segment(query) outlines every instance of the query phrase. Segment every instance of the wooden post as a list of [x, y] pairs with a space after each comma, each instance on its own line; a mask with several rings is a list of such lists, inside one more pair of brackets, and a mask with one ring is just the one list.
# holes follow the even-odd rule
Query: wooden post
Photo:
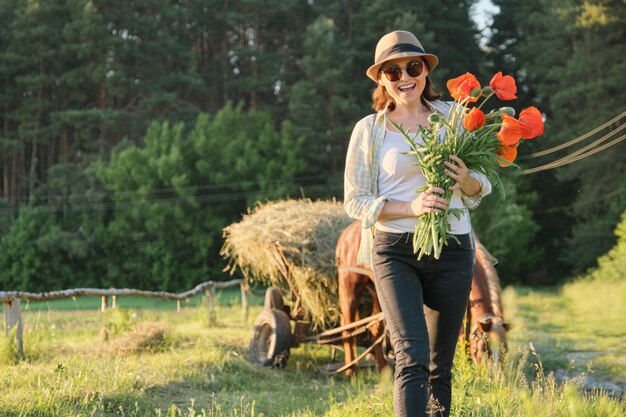
[[114, 295], [112, 297], [112, 304], [111, 308], [114, 309], [116, 309], [116, 303], [117, 297], [118, 296]]
[[247, 323], [248, 319], [248, 310], [247, 291], [247, 287], [245, 281], [240, 284], [242, 311], [244, 323]]
[[181, 309], [181, 301], [180, 299], [176, 301], [177, 304], [176, 309], [177, 313], [180, 313]]
[[108, 297], [106, 296], [102, 296], [101, 299], [101, 312], [103, 312], [107, 309], [108, 303]]
[[10, 335], [13, 329], [16, 328], [16, 337], [18, 345], [18, 354], [20, 358], [23, 356], [23, 342], [22, 323], [20, 305], [20, 300], [16, 298], [11, 301], [4, 303], [4, 308], [5, 330], [6, 335]]
[[205, 293], [207, 301], [208, 315], [208, 322], [209, 326], [213, 326], [216, 322], [215, 301], [215, 293], [216, 291], [214, 287], [209, 288], [211, 289], [205, 289]]
[[213, 322], [214, 323], [218, 322], [217, 321], [217, 304], [216, 289], [215, 287], [211, 287], [212, 306]]

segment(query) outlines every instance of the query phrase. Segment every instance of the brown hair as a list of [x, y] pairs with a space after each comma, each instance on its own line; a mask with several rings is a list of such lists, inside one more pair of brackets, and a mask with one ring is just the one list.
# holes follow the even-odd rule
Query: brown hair
[[[384, 109], [388, 109], [389, 111], [393, 111], [396, 105], [395, 102], [387, 92], [384, 86], [379, 84], [372, 92], [372, 108], [377, 112]], [[421, 97], [422, 103], [426, 105], [426, 101], [434, 101], [440, 98], [442, 94], [435, 91], [432, 86], [432, 82], [427, 74], [424, 90]]]

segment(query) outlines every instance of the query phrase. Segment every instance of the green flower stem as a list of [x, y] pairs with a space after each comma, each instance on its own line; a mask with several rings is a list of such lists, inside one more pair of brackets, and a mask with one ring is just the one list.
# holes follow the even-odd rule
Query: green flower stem
[[479, 111], [488, 99], [489, 100], [495, 93], [495, 91], [492, 91], [482, 102], [478, 107]]
[[[475, 135], [473, 139], [465, 137], [461, 142], [460, 146], [456, 150], [457, 154], [455, 155], [460, 156], [466, 148], [472, 149], [472, 147], [478, 147], [479, 144], [482, 145], [485, 138], [492, 136], [495, 131], [499, 128], [501, 124], [495, 124], [486, 126], [487, 130], [479, 135]], [[465, 163], [465, 159], [461, 158]], [[482, 146], [479, 147], [482, 148]]]
[[[454, 131], [453, 127], [444, 119], [443, 118], [439, 121], [442, 123], [449, 129], [452, 131]], [[454, 122], [453, 123], [454, 125]]]
[[435, 225], [435, 221], [432, 221], [431, 224], [432, 240], [433, 238], [434, 254], [435, 258], [439, 259], [439, 254], [441, 253], [441, 249], [439, 247], [439, 239], [436, 226]]

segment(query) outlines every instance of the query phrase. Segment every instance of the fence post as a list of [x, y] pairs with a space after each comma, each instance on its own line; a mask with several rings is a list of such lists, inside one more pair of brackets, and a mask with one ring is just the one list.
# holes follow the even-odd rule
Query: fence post
[[180, 313], [181, 309], [181, 300], [179, 299], [175, 302], [177, 303], [176, 306], [176, 312], [179, 313]]
[[214, 287], [209, 288], [211, 289], [205, 289], [205, 293], [207, 301], [208, 313], [208, 323], [210, 327], [216, 323], [215, 301], [215, 293], [216, 291]]
[[117, 303], [116, 304], [117, 297], [118, 296], [114, 295], [112, 297], [112, 303], [111, 307], [112, 309], [116, 309]]
[[22, 327], [22, 323], [20, 307], [20, 300], [16, 298], [12, 300], [4, 303], [4, 308], [5, 330], [6, 335], [10, 335], [13, 328], [16, 327], [16, 337], [18, 345], [18, 352], [20, 359], [23, 355], [23, 346]]
[[102, 296], [101, 299], [101, 310], [99, 311], [103, 312], [107, 309], [108, 303], [108, 297], [106, 296]]
[[247, 323], [248, 319], [248, 308], [247, 291], [247, 287], [245, 281], [240, 284], [241, 297], [242, 307], [242, 311], [244, 323]]

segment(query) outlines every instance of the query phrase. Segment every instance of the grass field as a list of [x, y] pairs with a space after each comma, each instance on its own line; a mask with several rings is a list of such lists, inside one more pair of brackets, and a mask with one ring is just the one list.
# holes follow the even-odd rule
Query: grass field
[[[261, 298], [253, 299], [248, 322], [244, 321], [237, 291], [222, 291], [218, 297], [217, 323], [209, 328], [207, 309], [199, 298], [184, 306], [181, 313], [175, 312], [175, 303], [136, 299], [118, 299], [119, 310], [98, 313], [99, 299], [68, 300], [49, 303], [32, 303], [24, 308], [25, 358], [15, 362], [15, 347], [11, 338], [0, 336], [0, 417], [25, 416], [167, 416], [258, 417], [262, 416], [307, 417], [317, 416], [354, 417], [393, 416], [391, 374], [364, 371], [351, 380], [319, 375], [314, 367], [331, 361], [330, 349], [308, 345], [293, 349], [287, 368], [280, 370], [262, 368], [249, 362], [247, 351], [253, 318], [261, 311]], [[596, 381], [623, 387], [625, 382], [626, 342], [626, 284], [607, 284], [595, 282], [578, 282], [556, 289], [538, 291], [525, 288], [507, 288], [504, 292], [505, 309], [513, 327], [509, 334], [511, 353], [501, 370], [471, 366], [457, 355], [452, 415], [457, 416], [491, 417], [594, 416], [620, 417], [626, 415], [624, 401], [607, 395], [619, 396], [619, 392], [588, 391], [581, 380], [591, 360], [591, 374]], [[566, 374], [573, 378], [561, 384], [549, 371], [556, 371], [560, 381]], [[535, 347], [535, 352], [529, 350], [531, 341]]]
[[626, 283], [609, 283], [594, 281], [578, 281], [556, 289], [542, 290], [520, 288], [510, 292], [505, 290], [505, 300], [514, 328], [510, 335], [516, 343], [522, 344], [526, 341], [532, 341], [541, 355], [545, 369], [568, 371], [573, 375], [586, 371], [590, 366], [589, 380], [604, 381], [606, 386], [616, 385], [622, 390], [626, 390]]

